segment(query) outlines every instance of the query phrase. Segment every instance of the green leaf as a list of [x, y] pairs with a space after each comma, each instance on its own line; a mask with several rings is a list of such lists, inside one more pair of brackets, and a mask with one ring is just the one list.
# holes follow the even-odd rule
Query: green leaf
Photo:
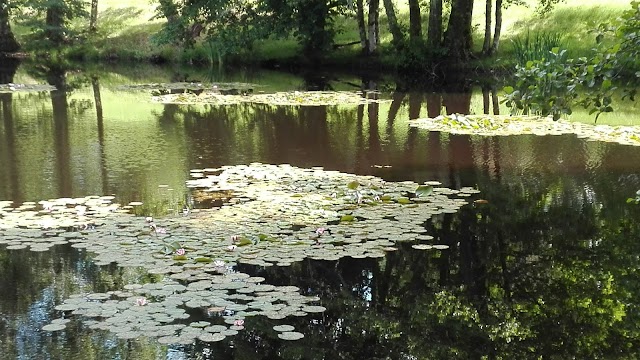
[[349, 189], [353, 190], [357, 189], [360, 185], [360, 183], [356, 181], [351, 181], [353, 182], [348, 183], [348, 185], [347, 185]]
[[503, 87], [505, 88], [503, 89], [506, 94], [512, 94], [514, 92], [514, 88], [511, 86], [505, 86], [507, 87]]
[[605, 90], [610, 89], [612, 85], [612, 81], [609, 79], [605, 79], [602, 84], [602, 89]]
[[342, 215], [340, 219], [341, 222], [351, 222], [355, 220], [355, 217], [352, 215]]
[[433, 186], [429, 185], [421, 185], [416, 189], [415, 193], [417, 197], [423, 197], [431, 195], [433, 192]]

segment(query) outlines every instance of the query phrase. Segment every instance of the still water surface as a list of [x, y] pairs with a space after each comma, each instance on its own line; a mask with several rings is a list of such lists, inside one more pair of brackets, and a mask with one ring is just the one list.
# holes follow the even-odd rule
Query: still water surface
[[[92, 195], [116, 195], [116, 202], [144, 201], [143, 213], [176, 213], [191, 201], [184, 185], [191, 169], [257, 162], [312, 167], [379, 176], [389, 181], [440, 181], [449, 188], [476, 187], [488, 204], [466, 205], [459, 213], [443, 215], [426, 224], [437, 243], [449, 244], [450, 250], [439, 252], [415, 251], [408, 245], [380, 260], [346, 258], [331, 262], [306, 260], [286, 268], [241, 268], [276, 285], [297, 285], [305, 295], [317, 295], [328, 311], [319, 315], [286, 320], [306, 337], [293, 343], [277, 339], [269, 319], [256, 317], [246, 322], [246, 329], [221, 343], [166, 346], [147, 339], [120, 341], [112, 334], [88, 329], [75, 320], [65, 331], [51, 334], [39, 329], [59, 315], [53, 308], [74, 293], [116, 291], [126, 284], [152, 280], [139, 269], [95, 266], [87, 253], [63, 245], [44, 253], [0, 249], [0, 359], [337, 359], [622, 358], [640, 358], [640, 207], [625, 203], [640, 187], [640, 148], [584, 141], [573, 136], [527, 136], [495, 137], [457, 136], [409, 128], [409, 119], [445, 112], [490, 112], [480, 90], [468, 84], [450, 93], [391, 93], [392, 85], [345, 77], [328, 80], [321, 86], [340, 90], [377, 87], [393, 102], [356, 106], [279, 107], [266, 105], [200, 106], [151, 104], [149, 91], [121, 91], [119, 85], [172, 81], [172, 70], [146, 69], [146, 79], [123, 69], [85, 73], [43, 72], [23, 67], [9, 77], [16, 82], [52, 83], [65, 90], [36, 93], [0, 94], [0, 200], [24, 201]], [[213, 80], [253, 82], [265, 91], [313, 88], [307, 80], [292, 75], [272, 73], [240, 73]]]

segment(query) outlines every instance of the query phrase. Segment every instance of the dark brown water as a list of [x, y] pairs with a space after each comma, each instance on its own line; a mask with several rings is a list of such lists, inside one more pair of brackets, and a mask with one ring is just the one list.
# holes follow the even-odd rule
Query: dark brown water
[[[50, 334], [39, 329], [59, 315], [52, 309], [71, 294], [119, 289], [127, 283], [145, 281], [147, 275], [138, 270], [95, 266], [88, 254], [64, 245], [46, 253], [0, 250], [0, 359], [379, 359], [580, 358], [636, 358], [640, 356], [640, 207], [625, 203], [640, 187], [640, 148], [580, 140], [573, 136], [536, 136], [488, 137], [458, 136], [412, 129], [407, 120], [440, 112], [483, 112], [483, 93], [467, 84], [453, 94], [382, 92], [394, 102], [357, 106], [278, 107], [262, 105], [206, 106], [161, 105], [149, 102], [149, 93], [117, 90], [121, 84], [171, 81], [171, 72], [146, 69], [147, 79], [121, 72], [70, 73], [19, 69], [12, 81], [51, 83], [65, 90], [37, 93], [0, 94], [0, 200], [31, 201], [53, 198], [113, 194], [118, 202], [143, 201], [149, 212], [178, 212], [188, 200], [184, 184], [190, 169], [256, 162], [293, 165], [301, 167], [323, 166], [327, 169], [380, 176], [389, 181], [415, 181], [438, 180], [448, 187], [476, 186], [489, 204], [465, 206], [461, 212], [441, 217], [426, 225], [439, 242], [451, 245], [449, 252], [419, 252], [406, 247], [380, 261], [345, 258], [335, 262], [305, 261], [286, 268], [244, 268], [272, 283], [298, 285], [305, 294], [318, 295], [328, 310], [322, 315], [291, 319], [290, 323], [307, 336], [294, 343], [277, 339], [267, 318], [253, 318], [239, 335], [216, 345], [162, 346], [151, 340], [120, 341], [111, 334], [93, 331], [74, 321], [66, 331]], [[214, 81], [246, 81], [258, 83], [266, 90], [308, 88], [310, 82], [284, 73], [234, 74]], [[372, 84], [349, 78], [325, 82], [335, 89], [351, 89]], [[393, 89], [393, 84], [379, 83], [380, 89]]]

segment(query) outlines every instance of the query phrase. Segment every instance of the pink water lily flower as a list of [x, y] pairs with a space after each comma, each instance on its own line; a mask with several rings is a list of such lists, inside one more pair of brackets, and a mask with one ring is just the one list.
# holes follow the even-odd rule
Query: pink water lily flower
[[323, 235], [327, 230], [326, 228], [322, 227], [315, 229], [315, 233], [318, 235]]
[[238, 319], [234, 321], [234, 326], [243, 326], [244, 324], [244, 320], [240, 319]]
[[186, 254], [186, 250], [184, 248], [180, 248], [175, 251], [176, 255], [180, 256], [184, 256]]
[[147, 299], [143, 297], [144, 298], [140, 298], [136, 299], [136, 305], [139, 306], [144, 306], [148, 304], [148, 303]]
[[237, 246], [233, 245], [231, 245], [227, 247], [226, 250], [231, 252], [236, 250]]
[[155, 227], [155, 232], [158, 234], [166, 234], [167, 232], [166, 228], [160, 227]]

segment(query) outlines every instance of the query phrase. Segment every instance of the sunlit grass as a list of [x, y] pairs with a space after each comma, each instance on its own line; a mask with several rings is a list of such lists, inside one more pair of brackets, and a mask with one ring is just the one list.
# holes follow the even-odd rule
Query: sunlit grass
[[[159, 47], [151, 42], [151, 37], [160, 29], [164, 19], [154, 19], [156, 5], [145, 1], [134, 2], [122, 0], [100, 0], [99, 5], [98, 35], [75, 51], [75, 55], [86, 53], [89, 60], [97, 58], [138, 59], [158, 57], [171, 61], [196, 62], [209, 62], [209, 53], [202, 44], [197, 44], [196, 49], [185, 52], [174, 46]], [[527, 0], [525, 5], [512, 5], [503, 11], [503, 34], [499, 53], [488, 64], [496, 64], [495, 59], [509, 59], [515, 57], [511, 40], [524, 36], [528, 32], [539, 32], [563, 34], [563, 39], [569, 52], [569, 56], [580, 56], [588, 54], [595, 45], [594, 36], [588, 32], [598, 24], [615, 19], [631, 4], [629, 0], [598, 1], [594, 0], [568, 0], [556, 6], [549, 14], [541, 15], [535, 12], [537, 1]], [[292, 37], [287, 39], [267, 39], [256, 43], [254, 53], [249, 59], [253, 61], [289, 59], [299, 54], [300, 47], [296, 40]], [[338, 45], [359, 41], [357, 25], [353, 17], [340, 17], [336, 19], [337, 34], [335, 40]], [[473, 17], [474, 35], [474, 50], [479, 51], [482, 44], [484, 21], [484, 1], [475, 1]], [[390, 49], [391, 38], [384, 9], [381, 3], [380, 35], [383, 52], [382, 61], [392, 61], [393, 54], [385, 54], [384, 49]], [[340, 62], [346, 62], [360, 55], [360, 44], [336, 48], [329, 56]], [[408, 28], [408, 2], [395, 0], [395, 5], [397, 14], [401, 27]], [[428, 13], [428, 6], [422, 5], [422, 24], [423, 36], [426, 37]], [[81, 30], [88, 28], [88, 19], [74, 20], [73, 27]], [[15, 31], [20, 39], [31, 30], [15, 25]]]

